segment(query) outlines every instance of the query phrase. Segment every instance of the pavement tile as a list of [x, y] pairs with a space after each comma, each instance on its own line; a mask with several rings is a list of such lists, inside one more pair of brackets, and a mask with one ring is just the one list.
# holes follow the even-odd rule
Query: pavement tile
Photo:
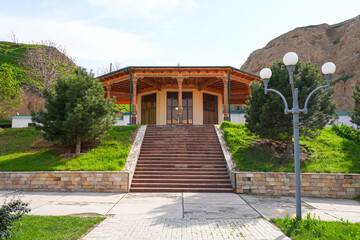
[[289, 239], [281, 231], [265, 220], [260, 218], [254, 219], [166, 219], [162, 218], [142, 219], [131, 220], [114, 218], [108, 218], [82, 239], [88, 240], [107, 239], [126, 239], [130, 240], [141, 239], [159, 239], [163, 240], [178, 239], [188, 240], [191, 239], [272, 239], [282, 240]]
[[184, 204], [184, 218], [222, 218], [220, 219], [229, 218], [239, 218], [243, 219], [252, 218], [257, 218], [261, 216], [249, 206], [241, 204], [224, 204], [226, 203], [218, 204], [212, 204], [194, 203], [189, 204]]
[[108, 203], [117, 203], [120, 199], [126, 195], [125, 193], [102, 193], [82, 192], [74, 192], [67, 195], [65, 196], [60, 199], [61, 201], [70, 202], [89, 202]]
[[185, 204], [197, 203], [197, 204], [201, 203], [206, 204], [248, 204], [236, 194], [230, 193], [183, 193], [184, 201]]
[[108, 213], [108, 211], [115, 205], [112, 203], [93, 203], [84, 201], [80, 202], [68, 201], [69, 202], [61, 201], [56, 201], [32, 210], [31, 213], [33, 215], [44, 215], [55, 216], [79, 214], [97, 214], [104, 215]]

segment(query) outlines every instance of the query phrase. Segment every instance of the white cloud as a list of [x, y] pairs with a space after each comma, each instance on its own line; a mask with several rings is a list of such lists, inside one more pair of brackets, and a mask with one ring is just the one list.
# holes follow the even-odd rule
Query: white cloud
[[112, 17], [121, 17], [125, 15], [127, 17], [150, 18], [160, 18], [166, 15], [172, 14], [173, 12], [177, 11], [192, 10], [198, 7], [198, 4], [193, 0], [88, 0], [91, 5], [105, 9], [107, 16]]
[[129, 33], [122, 32], [112, 29], [101, 27], [90, 26], [80, 21], [67, 21], [43, 19], [24, 19], [17, 17], [0, 16], [0, 26], [2, 39], [8, 39], [7, 34], [13, 31], [17, 36], [20, 42], [28, 43], [33, 41], [38, 42], [44, 40], [50, 40], [68, 49], [71, 56], [79, 60], [100, 62], [99, 61], [109, 62], [115, 59], [121, 62], [125, 62], [128, 60], [136, 60], [147, 59], [158, 54], [160, 51], [154, 48], [141, 36]]

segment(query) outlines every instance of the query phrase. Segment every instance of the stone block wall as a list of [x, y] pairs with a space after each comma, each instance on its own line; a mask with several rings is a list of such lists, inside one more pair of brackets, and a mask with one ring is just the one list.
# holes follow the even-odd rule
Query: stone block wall
[[[321, 173], [301, 173], [301, 192], [302, 196], [322, 197], [341, 198], [347, 198], [352, 199], [357, 197], [360, 193], [360, 174], [343, 174]], [[269, 195], [295, 196], [295, 173], [279, 172], [243, 172], [233, 171], [236, 180], [235, 185], [235, 189], [236, 193], [243, 193]]]
[[34, 171], [32, 172], [0, 172], [0, 190], [15, 190], [38, 191], [62, 191], [85, 192], [129, 192], [129, 172], [124, 172], [112, 171], [108, 172], [70, 171]]

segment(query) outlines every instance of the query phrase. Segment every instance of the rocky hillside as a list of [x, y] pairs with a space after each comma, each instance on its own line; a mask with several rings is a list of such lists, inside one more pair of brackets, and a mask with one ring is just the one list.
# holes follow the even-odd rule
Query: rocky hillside
[[333, 98], [338, 104], [338, 111], [347, 111], [352, 110], [354, 102], [351, 97], [356, 83], [360, 84], [360, 15], [347, 21], [332, 25], [325, 24], [308, 26], [297, 28], [276, 38], [268, 43], [264, 48], [256, 50], [252, 53], [244, 64], [241, 69], [258, 75], [261, 69], [272, 64], [275, 60], [282, 59], [285, 53], [292, 51], [296, 52], [302, 61], [316, 63], [321, 67], [323, 63], [330, 61], [335, 63], [337, 68], [333, 78], [333, 82], [335, 90]]
[[[28, 44], [16, 43], [0, 41], [0, 65], [5, 64], [11, 65], [18, 73], [21, 79], [23, 78], [22, 72], [23, 73], [27, 72], [23, 68], [19, 62], [26, 57], [26, 51], [41, 48], [43, 47], [52, 49], [60, 54], [64, 54], [56, 48], [51, 46], [47, 46], [36, 44]], [[37, 111], [44, 108], [44, 99], [36, 94], [35, 92], [28, 89], [22, 88], [22, 104], [18, 104], [15, 109], [7, 111], [5, 115], [0, 115], [0, 119], [14, 116], [18, 113], [20, 115], [30, 115], [30, 110]], [[71, 60], [70, 58], [71, 63], [75, 65]], [[65, 55], [64, 58], [68, 58]]]

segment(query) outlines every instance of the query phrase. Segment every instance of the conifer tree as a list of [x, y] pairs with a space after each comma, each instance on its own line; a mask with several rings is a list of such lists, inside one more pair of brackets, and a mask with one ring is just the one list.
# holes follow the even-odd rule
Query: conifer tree
[[354, 100], [355, 101], [353, 109], [349, 114], [352, 123], [356, 124], [358, 129], [360, 129], [360, 85], [358, 84], [356, 84], [355, 89], [353, 93], [352, 97]]
[[52, 141], [59, 141], [66, 146], [76, 146], [75, 151], [78, 155], [81, 150], [81, 142], [88, 141], [99, 140], [104, 137], [106, 133], [114, 124], [116, 120], [116, 114], [114, 110], [115, 99], [104, 99], [104, 91], [102, 85], [91, 73], [87, 73], [85, 69], [81, 68], [75, 70], [74, 74], [59, 77], [54, 86], [54, 91], [44, 90], [46, 112], [40, 111], [36, 113], [32, 112], [32, 119], [38, 129], [43, 130], [45, 138]]
[[[292, 113], [284, 114], [284, 104], [281, 98], [276, 93], [269, 92], [265, 96], [263, 83], [258, 82], [253, 82], [250, 86], [252, 95], [248, 97], [246, 109], [246, 125], [250, 131], [259, 135], [260, 137], [275, 140], [279, 140], [287, 143], [287, 152], [291, 154], [293, 132]], [[308, 104], [308, 114], [300, 113], [300, 134], [310, 135], [322, 128], [327, 124], [333, 122], [336, 118], [336, 104], [331, 99], [332, 89], [329, 93], [326, 89], [322, 89], [312, 96]], [[299, 91], [299, 107], [303, 109], [306, 98], [312, 90], [319, 86], [326, 84], [321, 74], [319, 74], [319, 68], [315, 65], [299, 61], [296, 65], [294, 73], [294, 85]], [[272, 74], [268, 87], [278, 90], [283, 94], [287, 101], [290, 110], [292, 107], [292, 95], [291, 86], [289, 83], [289, 76], [286, 67], [282, 62], [278, 61], [271, 66]]]

